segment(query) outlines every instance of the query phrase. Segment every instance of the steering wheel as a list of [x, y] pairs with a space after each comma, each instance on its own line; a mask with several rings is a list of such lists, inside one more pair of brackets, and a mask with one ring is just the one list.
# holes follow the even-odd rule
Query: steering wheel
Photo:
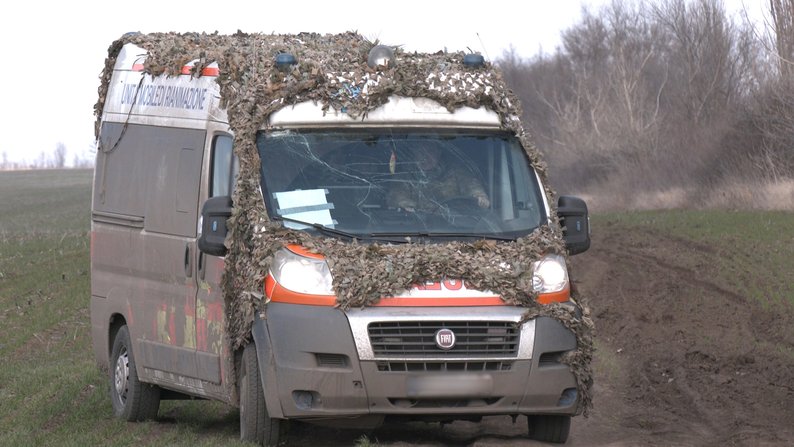
[[440, 201], [440, 205], [447, 208], [468, 210], [471, 209], [482, 209], [479, 205], [477, 198], [472, 196], [454, 196]]
[[498, 233], [502, 231], [498, 221], [495, 221], [494, 211], [488, 207], [484, 208], [479, 206], [479, 201], [476, 197], [470, 196], [454, 196], [439, 202], [441, 206], [451, 211], [445, 217], [448, 222], [458, 227], [471, 228], [484, 226], [489, 232]]

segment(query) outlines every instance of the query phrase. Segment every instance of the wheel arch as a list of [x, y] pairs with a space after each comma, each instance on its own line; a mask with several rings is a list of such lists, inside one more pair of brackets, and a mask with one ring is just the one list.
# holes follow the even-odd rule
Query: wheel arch
[[107, 351], [108, 359], [112, 354], [113, 344], [116, 337], [120, 328], [127, 325], [126, 318], [122, 314], [117, 312], [112, 314], [109, 319], [108, 328]]

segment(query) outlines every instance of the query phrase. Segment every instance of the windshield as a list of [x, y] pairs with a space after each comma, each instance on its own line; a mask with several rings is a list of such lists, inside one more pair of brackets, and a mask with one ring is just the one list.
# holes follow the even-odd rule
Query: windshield
[[260, 132], [256, 141], [261, 160], [262, 190], [269, 216], [282, 216], [287, 227], [312, 231], [322, 230], [321, 226], [365, 239], [378, 237], [466, 238], [477, 237], [513, 239], [530, 232], [546, 220], [540, 188], [524, 151], [515, 137], [502, 133], [414, 130], [408, 131], [369, 128], [352, 131], [328, 130], [296, 130]]

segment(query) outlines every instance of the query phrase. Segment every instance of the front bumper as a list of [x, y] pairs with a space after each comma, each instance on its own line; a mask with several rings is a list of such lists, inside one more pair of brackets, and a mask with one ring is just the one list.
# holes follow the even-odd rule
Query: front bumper
[[[558, 321], [542, 316], [516, 327], [525, 309], [510, 306], [418, 308], [374, 307], [345, 312], [334, 308], [276, 303], [269, 303], [266, 318], [255, 320], [253, 333], [257, 348], [268, 410], [272, 417], [307, 419], [387, 415], [417, 416], [444, 415], [464, 417], [505, 414], [577, 414], [576, 378], [568, 367], [558, 361], [565, 352], [576, 349], [576, 337]], [[435, 325], [455, 327], [472, 333], [458, 350], [441, 351], [433, 346], [414, 347], [413, 338], [399, 336], [408, 327], [420, 327], [422, 331], [432, 333]], [[377, 338], [367, 329], [374, 324], [386, 325], [388, 336]], [[512, 343], [500, 344], [504, 339], [502, 326], [515, 328]]]

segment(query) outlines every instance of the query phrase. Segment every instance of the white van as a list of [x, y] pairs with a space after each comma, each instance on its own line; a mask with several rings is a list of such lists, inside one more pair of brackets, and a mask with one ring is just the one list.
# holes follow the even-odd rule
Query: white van
[[[224, 62], [191, 61], [172, 76], [148, 74], [145, 62], [150, 55], [141, 42], [158, 36], [125, 36], [112, 51], [101, 115], [92, 207], [91, 254], [91, 320], [95, 357], [108, 372], [115, 415], [131, 421], [156, 417], [160, 400], [188, 395], [219, 400], [240, 408], [241, 438], [275, 446], [290, 420], [330, 423], [340, 427], [375, 427], [394, 417], [433, 421], [476, 420], [488, 415], [526, 415], [531, 438], [565, 443], [572, 416], [582, 412], [588, 391], [566, 357], [581, 351], [581, 308], [572, 298], [565, 257], [589, 248], [587, 208], [580, 199], [562, 196], [554, 206], [567, 231], [558, 233], [548, 191], [520, 137], [505, 128], [503, 116], [486, 107], [461, 106], [451, 110], [434, 98], [396, 95], [359, 117], [316, 100], [289, 98], [255, 130], [258, 205], [286, 236], [280, 244], [275, 227], [251, 226], [262, 232], [247, 236], [251, 248], [269, 242], [272, 255], [257, 257], [262, 251], [236, 252], [238, 262], [268, 266], [259, 291], [235, 289], [240, 270], [230, 266], [228, 225], [242, 217], [228, 218], [243, 205], [232, 202], [244, 174], [221, 84]], [[531, 259], [532, 305], [510, 302], [497, 291], [477, 288], [479, 269], [509, 269], [508, 264], [471, 266], [463, 252], [457, 268], [433, 256], [466, 247], [486, 253], [541, 234], [569, 251], [542, 253]], [[399, 292], [359, 301], [340, 292], [365, 280], [391, 281], [381, 263], [390, 261], [396, 272], [410, 263], [419, 281]], [[370, 70], [382, 81], [390, 73], [382, 65], [403, 63], [390, 49], [376, 45], [370, 55]], [[457, 73], [494, 71], [481, 57], [471, 54], [448, 69]], [[301, 56], [278, 51], [270, 67], [299, 67]], [[368, 253], [382, 252], [355, 268], [336, 253]], [[474, 272], [471, 277], [427, 277], [442, 263], [448, 271]], [[237, 298], [243, 294], [256, 309], [238, 322]], [[554, 317], [545, 307], [569, 310], [574, 326]], [[341, 83], [349, 95], [366, 95], [366, 89]], [[440, 82], [425, 75], [403, 82]], [[402, 259], [387, 258], [391, 252], [404, 254]], [[313, 45], [305, 35], [300, 44]]]

